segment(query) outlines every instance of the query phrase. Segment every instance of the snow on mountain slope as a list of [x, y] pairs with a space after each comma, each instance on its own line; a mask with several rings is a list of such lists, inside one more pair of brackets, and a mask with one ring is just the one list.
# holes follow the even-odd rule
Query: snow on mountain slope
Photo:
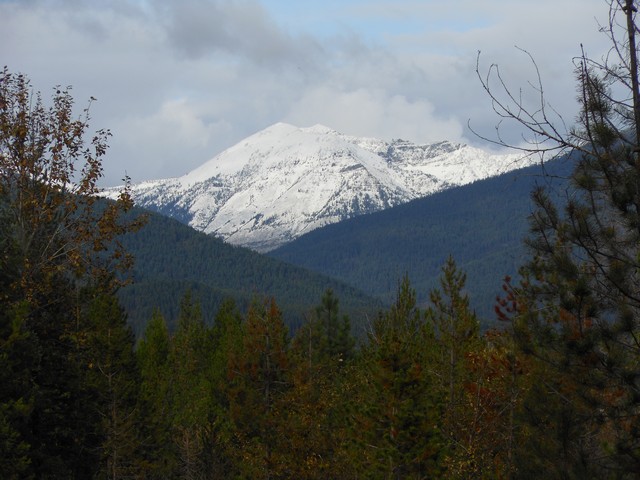
[[347, 136], [320, 125], [302, 128], [279, 122], [231, 147], [196, 169], [179, 178], [145, 182], [131, 186], [136, 204], [174, 217], [199, 230], [216, 235], [233, 244], [243, 245], [258, 251], [268, 251], [316, 228], [354, 216], [384, 209], [454, 186], [465, 184], [528, 165], [532, 160], [516, 155], [495, 155], [469, 146], [444, 142], [427, 145], [417, 145], [401, 140], [386, 142], [378, 139]]

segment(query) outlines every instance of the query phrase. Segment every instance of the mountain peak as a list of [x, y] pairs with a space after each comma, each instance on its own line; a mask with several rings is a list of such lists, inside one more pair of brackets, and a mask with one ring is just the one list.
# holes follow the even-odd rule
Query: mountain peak
[[282, 122], [277, 122], [263, 129], [252, 135], [248, 138], [255, 136], [259, 136], [268, 134], [271, 135], [280, 135], [290, 133], [299, 130], [299, 127], [293, 125], [288, 123]]
[[340, 135], [339, 132], [331, 128], [321, 124], [316, 124], [310, 127], [300, 128], [301, 131], [313, 134], [326, 135]]
[[301, 128], [280, 121], [248, 137], [184, 176], [177, 179], [132, 185], [132, 193], [137, 204], [175, 217], [199, 230], [216, 235], [231, 243], [247, 246], [259, 251], [268, 251], [318, 227], [358, 215], [381, 210], [457, 185], [461, 185], [527, 165], [530, 161], [514, 155], [493, 155], [471, 147], [444, 142], [428, 145], [418, 145], [405, 141], [386, 142], [382, 140], [347, 136], [323, 125]]

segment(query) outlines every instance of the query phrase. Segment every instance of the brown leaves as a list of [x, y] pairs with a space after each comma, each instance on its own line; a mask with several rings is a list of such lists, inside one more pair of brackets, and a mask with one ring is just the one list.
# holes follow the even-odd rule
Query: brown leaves
[[46, 108], [39, 93], [33, 93], [29, 80], [24, 75], [14, 75], [5, 67], [0, 74], [0, 199], [6, 206], [8, 224], [1, 232], [15, 243], [22, 261], [20, 287], [33, 292], [41, 290], [44, 279], [55, 273], [75, 277], [82, 277], [114, 286], [117, 281], [117, 274], [129, 268], [131, 260], [117, 240], [120, 235], [140, 227], [143, 219], [123, 220], [123, 214], [131, 209], [132, 203], [127, 184], [118, 201], [105, 205], [98, 202], [98, 182], [102, 175], [102, 159], [108, 148], [107, 140], [111, 135], [110, 130], [98, 130], [88, 141], [89, 107], [85, 108], [79, 118], [74, 115], [74, 102], [69, 89], [55, 88], [50, 107]]

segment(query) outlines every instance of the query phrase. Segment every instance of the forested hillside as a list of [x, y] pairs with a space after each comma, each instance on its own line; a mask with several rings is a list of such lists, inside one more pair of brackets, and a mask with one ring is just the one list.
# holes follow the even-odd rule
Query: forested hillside
[[319, 274], [256, 253], [248, 249], [229, 245], [218, 239], [195, 230], [167, 217], [135, 209], [133, 216], [148, 215], [145, 227], [136, 232], [131, 232], [121, 239], [123, 246], [134, 256], [133, 283], [120, 290], [119, 297], [136, 334], [140, 334], [156, 308], [168, 319], [171, 330], [175, 325], [180, 300], [188, 289], [202, 306], [207, 321], [211, 322], [218, 308], [225, 299], [233, 298], [242, 310], [246, 310], [254, 298], [277, 298], [286, 322], [291, 329], [296, 329], [308, 314], [310, 306], [316, 304], [327, 289], [332, 289], [341, 300], [342, 310], [351, 317], [356, 331], [363, 333], [365, 318], [374, 316], [381, 307], [382, 303], [352, 287]]
[[530, 194], [536, 185], [549, 187], [558, 201], [562, 198], [573, 163], [569, 158], [563, 157], [461, 187], [451, 189], [387, 210], [355, 218], [318, 229], [269, 253], [274, 257], [339, 279], [387, 302], [391, 302], [399, 279], [407, 273], [418, 293], [418, 303], [427, 303], [430, 290], [437, 286], [440, 269], [450, 254], [468, 275], [467, 286], [473, 307], [488, 318], [493, 310], [495, 296], [501, 291], [502, 280], [508, 275], [515, 277], [527, 254], [524, 242], [529, 230], [528, 218], [533, 208]]

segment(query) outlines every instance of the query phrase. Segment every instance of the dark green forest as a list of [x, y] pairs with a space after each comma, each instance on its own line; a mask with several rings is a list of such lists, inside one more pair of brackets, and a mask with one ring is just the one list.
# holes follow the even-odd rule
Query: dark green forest
[[[427, 307], [430, 291], [438, 286], [440, 269], [450, 254], [467, 276], [467, 286], [472, 308], [482, 316], [482, 329], [495, 328], [494, 304], [505, 275], [515, 275], [528, 254], [524, 241], [528, 231], [528, 217], [534, 207], [529, 193], [538, 185], [544, 185], [559, 202], [567, 187], [567, 178], [574, 163], [570, 157], [562, 157], [545, 163], [442, 192], [381, 212], [357, 217], [318, 229], [270, 253], [270, 258], [242, 248], [229, 245], [214, 237], [197, 232], [173, 219], [137, 209], [131, 215], [147, 215], [147, 223], [144, 229], [124, 235], [121, 242], [136, 260], [132, 272], [134, 282], [121, 289], [118, 295], [137, 336], [141, 335], [154, 309], [161, 310], [173, 330], [180, 299], [188, 289], [201, 303], [205, 318], [210, 321], [225, 298], [233, 298], [244, 311], [256, 296], [277, 298], [287, 326], [295, 330], [303, 323], [311, 305], [329, 288], [340, 298], [343, 311], [350, 316], [356, 337], [364, 335], [368, 318], [375, 316], [382, 307], [394, 301], [399, 279], [407, 274], [418, 294], [418, 306]], [[363, 293], [347, 285], [356, 285], [369, 295]]]
[[567, 189], [567, 179], [575, 162], [571, 156], [564, 156], [534, 166], [517, 170], [461, 187], [452, 188], [384, 211], [356, 217], [315, 230], [269, 253], [273, 257], [339, 279], [389, 303], [393, 301], [398, 279], [407, 273], [418, 293], [418, 304], [427, 305], [430, 290], [438, 286], [440, 268], [451, 254], [467, 275], [467, 285], [472, 307], [492, 325], [495, 296], [500, 293], [502, 280], [507, 275], [516, 276], [528, 253], [524, 242], [529, 230], [528, 218], [534, 207], [530, 194], [537, 186], [544, 186], [560, 202]]
[[[561, 134], [549, 119], [546, 101], [531, 110], [492, 67], [477, 74], [498, 117], [521, 125], [536, 141], [516, 147], [525, 153], [571, 158], [559, 189], [542, 180], [528, 192], [530, 211], [522, 215], [502, 178], [496, 180], [503, 206], [487, 196], [485, 222], [527, 222], [522, 258], [514, 257], [517, 276], [503, 278], [492, 314], [501, 328], [490, 329], [471, 303], [466, 271], [472, 259], [434, 256], [440, 274], [434, 287], [414, 286], [410, 276], [387, 265], [383, 270], [395, 293], [385, 307], [343, 285], [258, 255], [223, 247], [168, 220], [143, 215], [134, 209], [127, 183], [116, 202], [101, 202], [99, 184], [110, 131], [91, 132], [88, 106], [77, 116], [70, 90], [54, 87], [50, 103], [34, 92], [26, 75], [0, 72], [0, 473], [2, 479], [541, 479], [635, 479], [640, 471], [640, 92], [636, 39], [636, 6], [632, 0], [610, 2], [612, 54], [601, 61], [582, 56], [575, 59], [580, 115], [574, 128]], [[478, 244], [473, 257], [483, 257], [475, 214], [465, 217], [461, 210], [455, 242]], [[425, 236], [436, 238], [438, 218], [449, 217], [417, 202], [405, 209], [422, 208], [430, 229], [399, 233], [419, 246]], [[362, 333], [356, 339], [351, 308], [373, 311], [359, 321]], [[498, 233], [487, 243], [520, 242], [520, 226], [512, 236]], [[283, 314], [285, 304], [304, 314], [292, 323]], [[127, 302], [141, 314], [133, 324], [122, 305]], [[465, 204], [452, 191], [446, 210]], [[384, 242], [390, 226], [369, 234]], [[354, 251], [366, 244], [363, 238], [351, 245]]]
[[256, 253], [247, 249], [229, 245], [216, 238], [194, 230], [173, 219], [134, 208], [129, 214], [130, 218], [145, 216], [147, 221], [143, 229], [128, 233], [121, 238], [122, 245], [134, 256], [135, 262], [130, 272], [133, 282], [119, 290], [118, 295], [137, 336], [141, 335], [154, 310], [158, 309], [167, 320], [172, 332], [177, 320], [180, 300], [187, 290], [200, 302], [208, 324], [225, 299], [232, 298], [244, 312], [255, 298], [277, 298], [287, 326], [295, 330], [303, 323], [311, 308], [328, 288], [341, 299], [341, 309], [358, 323], [357, 330], [362, 331], [365, 318], [373, 316], [381, 309], [382, 302], [334, 279]]

